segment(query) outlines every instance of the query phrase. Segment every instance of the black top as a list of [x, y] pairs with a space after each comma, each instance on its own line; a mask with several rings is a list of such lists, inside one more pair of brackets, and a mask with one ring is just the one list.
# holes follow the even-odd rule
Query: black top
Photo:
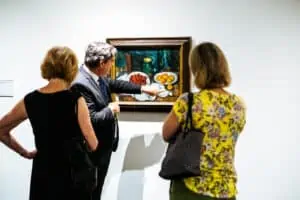
[[[30, 200], [52, 199], [78, 199], [80, 195], [71, 189], [70, 184], [70, 166], [63, 151], [64, 143], [67, 140], [81, 134], [75, 110], [75, 106], [80, 94], [66, 90], [53, 93], [42, 93], [36, 90], [26, 95], [24, 99], [26, 109], [33, 131], [37, 150], [37, 154], [33, 161], [30, 192]], [[85, 199], [82, 195], [79, 199]]]

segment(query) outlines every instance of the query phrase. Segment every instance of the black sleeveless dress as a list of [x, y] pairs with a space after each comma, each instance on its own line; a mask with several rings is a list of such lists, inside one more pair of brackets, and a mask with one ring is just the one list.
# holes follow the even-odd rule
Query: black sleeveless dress
[[90, 195], [75, 190], [71, 187], [70, 180], [70, 167], [63, 150], [65, 141], [79, 134], [81, 134], [75, 111], [75, 106], [80, 94], [66, 90], [53, 93], [42, 93], [36, 90], [26, 95], [24, 99], [26, 109], [33, 131], [35, 139], [35, 143], [37, 150], [37, 154], [33, 161], [30, 190], [30, 200], [78, 200], [90, 199]]

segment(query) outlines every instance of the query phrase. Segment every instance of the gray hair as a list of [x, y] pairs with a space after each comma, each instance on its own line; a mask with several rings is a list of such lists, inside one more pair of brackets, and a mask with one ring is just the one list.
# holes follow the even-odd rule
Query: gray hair
[[89, 44], [86, 50], [84, 61], [85, 65], [90, 68], [96, 68], [99, 64], [100, 61], [104, 61], [105, 62], [115, 56], [117, 52], [117, 49], [113, 46], [107, 43], [101, 42], [96, 41]]

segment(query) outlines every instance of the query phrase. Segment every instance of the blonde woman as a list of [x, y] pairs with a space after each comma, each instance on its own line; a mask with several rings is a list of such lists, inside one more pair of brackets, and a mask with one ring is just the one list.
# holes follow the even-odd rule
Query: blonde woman
[[[73, 137], [82, 134], [91, 150], [95, 152], [98, 142], [91, 124], [89, 116], [89, 112], [84, 99], [81, 95], [68, 90], [70, 84], [74, 79], [78, 70], [78, 63], [77, 58], [73, 51], [67, 47], [53, 47], [47, 53], [41, 65], [41, 73], [42, 77], [49, 81], [48, 84], [27, 94], [14, 108], [0, 119], [0, 139], [6, 146], [25, 158], [33, 159], [30, 192], [30, 200], [53, 199], [57, 200], [76, 199], [89, 199], [90, 195], [73, 190], [70, 185], [70, 167], [63, 153], [64, 143]], [[35, 140], [36, 150], [31, 152], [24, 148], [12, 135], [10, 131], [29, 117]], [[77, 105], [78, 115], [74, 112]]]
[[[236, 185], [237, 177], [234, 165], [235, 146], [238, 138], [244, 127], [245, 123], [245, 106], [241, 99], [236, 95], [224, 89], [229, 86], [231, 82], [231, 78], [228, 64], [224, 55], [220, 48], [215, 44], [208, 42], [197, 45], [191, 52], [189, 58], [190, 67], [195, 79], [195, 84], [201, 91], [193, 94], [192, 119], [194, 127], [201, 130], [205, 134], [201, 150], [201, 159], [200, 166], [201, 176], [197, 177], [192, 177], [181, 180], [172, 180], [170, 188], [170, 200], [235, 200], [237, 192]], [[163, 136], [166, 142], [179, 130], [185, 122], [188, 107], [187, 94], [183, 94], [175, 103], [172, 110], [167, 117], [163, 126]]]

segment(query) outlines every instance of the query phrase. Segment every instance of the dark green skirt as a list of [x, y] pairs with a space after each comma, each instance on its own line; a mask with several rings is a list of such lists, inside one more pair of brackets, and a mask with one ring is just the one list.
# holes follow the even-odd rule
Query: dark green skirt
[[237, 198], [225, 198], [227, 199], [221, 198], [215, 198], [198, 194], [191, 191], [187, 188], [182, 180], [173, 180], [172, 182], [171, 180], [170, 191], [170, 200], [234, 200]]

